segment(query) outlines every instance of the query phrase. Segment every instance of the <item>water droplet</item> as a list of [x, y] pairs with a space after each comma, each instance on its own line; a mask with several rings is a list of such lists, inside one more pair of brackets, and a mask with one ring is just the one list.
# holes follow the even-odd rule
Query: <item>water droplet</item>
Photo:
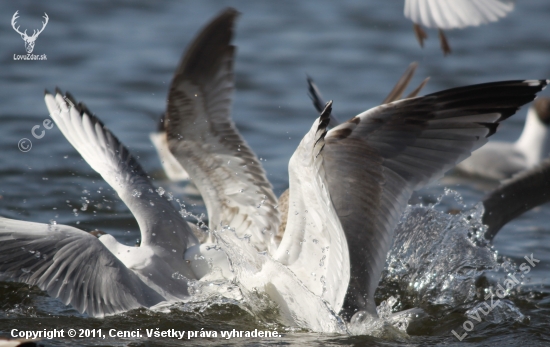
[[165, 192], [165, 190], [161, 187], [160, 187], [155, 191], [161, 196], [163, 196]]
[[132, 196], [134, 197], [138, 197], [138, 198], [140, 197], [142, 193], [140, 192], [136, 189], [135, 188], [132, 192]]

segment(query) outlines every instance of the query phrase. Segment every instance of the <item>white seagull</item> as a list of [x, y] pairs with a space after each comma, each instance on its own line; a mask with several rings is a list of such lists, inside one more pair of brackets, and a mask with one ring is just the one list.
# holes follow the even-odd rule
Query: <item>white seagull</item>
[[188, 297], [187, 282], [175, 279], [172, 274], [179, 273], [190, 278], [196, 278], [189, 264], [183, 261], [185, 250], [199, 243], [191, 228], [183, 219], [176, 208], [157, 192], [144, 171], [127, 150], [84, 105], [78, 103], [69, 95], [64, 96], [58, 91], [55, 96], [46, 92], [45, 99], [50, 115], [66, 138], [94, 170], [114, 189], [136, 218], [141, 232], [141, 247], [124, 246], [108, 233], [97, 238], [91, 234], [70, 226], [51, 224], [41, 224], [0, 218], [0, 278], [35, 285], [81, 312], [100, 317], [144, 306], [149, 307], [167, 300], [184, 299]]
[[438, 29], [441, 47], [445, 55], [451, 53], [451, 49], [445, 36], [443, 30], [460, 29], [470, 26], [477, 26], [496, 21], [504, 17], [514, 9], [514, 1], [510, 0], [405, 0], [404, 15], [414, 22], [414, 31], [419, 42], [422, 47], [427, 35], [421, 26]]
[[458, 171], [471, 175], [496, 180], [505, 180], [522, 171], [534, 167], [539, 164], [550, 155], [550, 98], [541, 97], [536, 99], [528, 110], [525, 124], [521, 135], [516, 142], [491, 141], [485, 146], [474, 152], [471, 157], [461, 163], [457, 167]]
[[[486, 138], [494, 133], [499, 122], [514, 114], [520, 106], [532, 100], [548, 83], [544, 80], [498, 82], [459, 88], [378, 106], [328, 130], [332, 106], [328, 105], [299, 145], [289, 163], [289, 192], [287, 203], [280, 202], [282, 224], [275, 223], [276, 212], [268, 207], [276, 201], [258, 160], [239, 134], [230, 118], [231, 94], [234, 88], [232, 67], [234, 48], [217, 47], [204, 31], [187, 52], [173, 80], [164, 124], [170, 151], [188, 173], [205, 200], [212, 230], [226, 224], [234, 227], [237, 237], [247, 237], [259, 252], [267, 250], [272, 257], [291, 270], [314, 293], [319, 293], [338, 313], [346, 295], [349, 311], [364, 310], [375, 316], [374, 294], [393, 235], [393, 231], [413, 191], [438, 178], [486, 142]], [[346, 288], [348, 274], [345, 266], [350, 263], [350, 286]], [[321, 281], [311, 276], [312, 272], [325, 279]], [[321, 268], [314, 259], [323, 259]], [[197, 44], [202, 38], [208, 45]]]
[[[393, 102], [370, 109], [328, 130], [332, 102], [328, 104], [302, 140], [289, 163], [289, 192], [285, 227], [280, 229], [280, 215], [275, 197], [258, 160], [239, 134], [230, 118], [231, 95], [234, 88], [233, 70], [234, 48], [230, 43], [237, 11], [228, 9], [213, 20], [191, 45], [180, 64], [171, 86], [166, 117], [166, 137], [171, 152], [203, 194], [209, 217], [209, 238], [200, 246], [192, 229], [173, 206], [157, 193], [133, 157], [87, 109], [69, 96], [46, 94], [46, 102], [54, 120], [62, 132], [88, 163], [114, 188], [136, 217], [142, 233], [141, 247], [126, 247], [107, 234], [98, 238], [72, 227], [0, 219], [0, 273], [3, 278], [36, 285], [80, 310], [94, 316], [115, 313], [141, 306], [150, 307], [163, 301], [184, 300], [188, 296], [186, 284], [176, 273], [188, 278], [201, 278], [188, 254], [204, 254], [223, 266], [228, 260], [205, 244], [218, 241], [235, 247], [226, 249], [232, 265], [221, 271], [224, 277], [232, 276], [249, 291], [251, 282], [263, 283], [262, 289], [301, 325], [311, 326], [307, 321], [319, 319], [316, 307], [310, 307], [304, 296], [319, 297], [337, 313], [343, 308], [350, 314], [360, 310], [376, 316], [374, 294], [393, 236], [394, 230], [412, 192], [442, 175], [480, 146], [493, 134], [499, 122], [515, 113], [520, 106], [532, 100], [548, 82], [543, 80], [497, 82], [452, 89], [420, 97]], [[260, 264], [245, 263], [234, 254], [267, 260]]]

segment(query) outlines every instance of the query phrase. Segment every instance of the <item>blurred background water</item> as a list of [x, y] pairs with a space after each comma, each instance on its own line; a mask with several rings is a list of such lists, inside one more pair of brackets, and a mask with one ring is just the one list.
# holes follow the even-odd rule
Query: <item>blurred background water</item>
[[[137, 225], [124, 205], [95, 172], [85, 163], [54, 126], [40, 140], [33, 137], [30, 130], [48, 117], [42, 93], [58, 86], [86, 104], [136, 156], [158, 185], [181, 194], [182, 189], [164, 179], [159, 161], [147, 135], [156, 128], [156, 119], [163, 111], [172, 74], [187, 44], [204, 24], [225, 7], [233, 6], [242, 13], [236, 28], [236, 89], [232, 116], [242, 134], [262, 161], [277, 194], [288, 187], [287, 161], [317, 115], [306, 93], [306, 73], [314, 79], [326, 98], [334, 100], [334, 113], [346, 119], [380, 103], [412, 60], [420, 63], [413, 85], [430, 75], [431, 79], [423, 94], [458, 86], [500, 80], [550, 77], [550, 35], [547, 27], [550, 14], [550, 1], [519, 2], [507, 19], [485, 26], [447, 32], [454, 53], [443, 59], [436, 32], [429, 30], [425, 49], [419, 47], [412, 30], [412, 23], [403, 17], [403, 1], [344, 0], [290, 1], [219, 0], [150, 2], [146, 1], [24, 1], [0, 2], [0, 216], [45, 223], [51, 220], [88, 230], [103, 229], [131, 245], [139, 237]], [[74, 327], [131, 329], [151, 327], [223, 330], [256, 326], [255, 318], [231, 304], [221, 303], [204, 311], [157, 313], [142, 310], [101, 320], [86, 318], [34, 288], [0, 282], [0, 337], [13, 328], [21, 329]], [[506, 226], [494, 242], [499, 253], [518, 261], [531, 252], [541, 263], [530, 273], [529, 294], [515, 301], [530, 322], [488, 325], [461, 343], [476, 345], [542, 346], [550, 340], [550, 206], [546, 205], [528, 213]], [[278, 340], [230, 340], [225, 343], [260, 345], [278, 344], [321, 345], [372, 344], [390, 346], [400, 343], [367, 337], [328, 336], [305, 332], [293, 332]], [[449, 179], [422, 190], [417, 201], [434, 202], [446, 186], [458, 191], [470, 207], [495, 185], [486, 182]], [[9, 24], [15, 11], [19, 9], [21, 29], [39, 28], [45, 11], [50, 22], [37, 39], [33, 54], [48, 56], [46, 61], [15, 61], [14, 55], [25, 54], [24, 42]], [[449, 332], [465, 320], [460, 315], [451, 323], [411, 337], [410, 345], [460, 345]], [[494, 139], [513, 141], [519, 136], [525, 117], [525, 108], [501, 126]], [[180, 345], [178, 340], [108, 340], [112, 345]], [[46, 342], [50, 345], [103, 344], [107, 342], [61, 339]], [[29, 138], [33, 143], [31, 151], [22, 153], [17, 145], [20, 138]], [[198, 199], [181, 196], [199, 212], [205, 210]], [[220, 340], [194, 340], [197, 345], [217, 344]], [[443, 201], [443, 208], [454, 207], [452, 199]]]

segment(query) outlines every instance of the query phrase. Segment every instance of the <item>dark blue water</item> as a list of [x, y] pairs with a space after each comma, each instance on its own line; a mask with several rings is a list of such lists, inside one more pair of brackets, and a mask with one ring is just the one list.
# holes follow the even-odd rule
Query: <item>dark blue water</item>
[[[235, 44], [238, 48], [236, 66], [237, 89], [234, 100], [233, 117], [240, 131], [263, 162], [277, 194], [288, 186], [287, 163], [294, 150], [316, 116], [306, 93], [305, 73], [313, 77], [327, 99], [334, 99], [334, 112], [343, 118], [351, 117], [381, 102], [411, 61], [420, 62], [414, 84], [431, 75], [425, 93], [463, 85], [499, 80], [550, 77], [550, 36], [547, 25], [550, 14], [550, 2], [521, 2], [509, 17], [497, 23], [477, 28], [447, 32], [454, 53], [445, 59], [440, 51], [436, 33], [432, 31], [424, 49], [418, 47], [410, 22], [403, 17], [403, 1], [328, 0], [312, 1], [152, 1], [118, 1], [42, 2], [32, 1], [0, 2], [0, 216], [45, 223], [51, 220], [80, 227], [85, 230], [103, 229], [130, 243], [139, 237], [136, 224], [126, 208], [95, 172], [84, 162], [56, 128], [45, 130], [43, 139], [34, 139], [30, 130], [49, 117], [43, 99], [44, 89], [52, 90], [57, 86], [83, 101], [139, 159], [144, 168], [156, 178], [156, 184], [172, 190], [178, 189], [163, 179], [159, 160], [147, 136], [156, 126], [155, 118], [163, 111], [172, 74], [186, 46], [202, 26], [223, 8], [231, 5], [242, 12], [236, 30]], [[550, 207], [546, 205], [526, 214], [507, 226], [494, 242], [500, 253], [517, 261], [532, 252], [541, 262], [530, 275], [529, 288], [514, 301], [530, 321], [487, 325], [461, 343], [449, 333], [465, 319], [460, 315], [418, 332], [409, 341], [411, 345], [519, 345], [542, 346], [550, 341]], [[5, 335], [13, 328], [22, 329], [74, 327], [133, 329], [137, 327], [222, 330], [263, 326], [253, 316], [234, 305], [221, 304], [204, 311], [157, 313], [141, 310], [101, 320], [87, 318], [51, 299], [35, 288], [0, 282], [0, 335]], [[391, 346], [402, 342], [365, 337], [329, 336], [306, 332], [294, 332], [275, 340], [228, 340], [229, 344], [361, 345], [367, 343]], [[33, 54], [48, 56], [46, 61], [14, 61], [14, 55], [26, 54], [23, 41], [10, 25], [11, 17], [19, 9], [21, 28], [40, 28], [43, 12], [49, 15], [49, 23], [37, 40]], [[472, 205], [491, 187], [483, 183], [454, 182], [435, 185], [423, 191], [424, 201], [434, 201], [447, 185], [461, 193], [466, 203]], [[105, 341], [60, 339], [47, 342], [52, 345], [105, 344], [141, 346], [162, 345], [181, 345], [180, 341], [168, 339], [122, 339]], [[525, 116], [523, 110], [501, 126], [494, 139], [513, 141], [519, 136]], [[32, 139], [32, 149], [24, 154], [16, 147], [21, 138]], [[190, 341], [199, 345], [225, 343], [219, 339]], [[197, 201], [196, 211], [203, 209]]]

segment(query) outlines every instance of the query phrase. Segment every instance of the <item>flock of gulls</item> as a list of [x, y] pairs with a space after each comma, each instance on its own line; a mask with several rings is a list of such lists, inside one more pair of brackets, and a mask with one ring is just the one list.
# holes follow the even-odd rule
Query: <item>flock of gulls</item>
[[[208, 213], [208, 226], [186, 221], [169, 194], [155, 187], [134, 156], [84, 104], [60, 90], [45, 95], [46, 106], [57, 127], [88, 164], [116, 191], [138, 222], [141, 235], [140, 246], [126, 246], [107, 233], [89, 233], [71, 226], [20, 221], [0, 217], [0, 279], [33, 284], [80, 312], [97, 317], [188, 300], [193, 294], [189, 284], [202, 281], [227, 280], [239, 284], [241, 291], [262, 291], [277, 304], [285, 323], [320, 331], [328, 330], [322, 323], [315, 323], [321, 306], [348, 321], [363, 317], [378, 318], [374, 296], [401, 217], [413, 192], [436, 180], [455, 167], [468, 174], [506, 181], [482, 201], [485, 208], [486, 239], [491, 241], [503, 225], [525, 211], [547, 201], [550, 172], [548, 128], [550, 121], [550, 100], [539, 97], [529, 109], [523, 134], [516, 143], [486, 143], [500, 123], [531, 101], [547, 84], [548, 80], [526, 80], [495, 82], [450, 89], [417, 97], [427, 80], [405, 98], [401, 97], [417, 66], [412, 64], [385, 101], [378, 106], [345, 120], [332, 114], [338, 103], [324, 102], [318, 87], [310, 80], [310, 95], [320, 114], [297, 147], [289, 163], [289, 189], [277, 198], [257, 157], [239, 133], [231, 118], [235, 49], [231, 43], [237, 11], [227, 8], [211, 21], [190, 44], [172, 79], [166, 112], [162, 115], [159, 128], [150, 135], [169, 179], [192, 181], [202, 196]], [[496, 0], [405, 0], [405, 15], [412, 20], [420, 43], [426, 36], [421, 26], [438, 28], [444, 52], [451, 52], [442, 30], [486, 23], [504, 16], [514, 8], [512, 3]]]

